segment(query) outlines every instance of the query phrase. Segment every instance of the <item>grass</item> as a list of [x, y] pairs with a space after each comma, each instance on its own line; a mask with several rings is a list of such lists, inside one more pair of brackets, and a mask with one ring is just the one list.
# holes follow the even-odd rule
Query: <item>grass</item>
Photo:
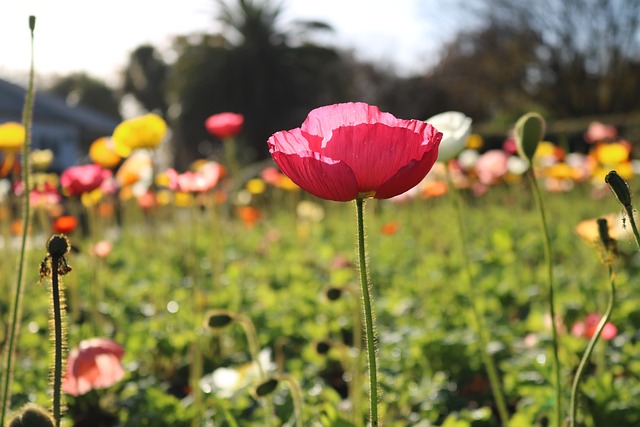
[[[333, 302], [324, 295], [328, 287], [358, 288], [353, 205], [325, 202], [292, 192], [285, 203], [276, 202], [276, 195], [255, 201], [264, 215], [254, 228], [245, 228], [231, 212], [219, 212], [219, 223], [212, 223], [210, 210], [196, 211], [192, 221], [188, 210], [165, 207], [145, 219], [134, 207], [127, 210], [113, 251], [101, 267], [89, 254], [89, 245], [115, 229], [104, 226], [102, 235], [69, 236], [78, 251], [68, 258], [75, 271], [65, 277], [69, 315], [69, 347], [93, 335], [97, 322], [102, 336], [112, 337], [125, 347], [126, 379], [115, 386], [76, 398], [68, 397], [69, 419], [90, 413], [87, 408], [101, 407], [92, 425], [189, 425], [194, 416], [189, 405], [189, 348], [197, 339], [203, 353], [205, 374], [221, 366], [238, 367], [249, 361], [249, 350], [240, 328], [226, 328], [222, 334], [194, 327], [193, 313], [220, 307], [249, 317], [255, 323], [261, 347], [271, 349], [277, 368], [295, 377], [302, 387], [305, 403], [305, 425], [351, 426], [347, 396], [352, 376], [349, 364], [360, 359], [343, 355], [345, 347], [353, 357], [354, 315], [358, 301], [347, 292]], [[367, 230], [370, 275], [375, 295], [380, 346], [380, 416], [386, 426], [498, 426], [490, 388], [476, 342], [457, 237], [457, 226], [449, 199], [431, 199], [398, 204], [386, 201], [368, 201]], [[467, 197], [465, 218], [470, 256], [480, 302], [493, 340], [490, 347], [501, 371], [513, 426], [543, 425], [553, 408], [550, 328], [544, 325], [547, 312], [545, 270], [538, 215], [522, 182], [508, 187], [497, 187], [481, 198]], [[588, 340], [570, 335], [571, 325], [593, 311], [602, 312], [606, 306], [608, 277], [595, 248], [581, 240], [573, 231], [579, 221], [620, 210], [613, 196], [594, 201], [587, 187], [579, 187], [569, 194], [544, 194], [553, 245], [557, 308], [567, 331], [559, 330], [564, 400]], [[637, 426], [640, 409], [640, 387], [635, 379], [640, 372], [640, 346], [636, 332], [640, 324], [634, 283], [640, 264], [632, 242], [619, 242], [623, 256], [616, 264], [619, 303], [612, 320], [620, 332], [614, 341], [598, 345], [584, 376], [579, 422], [588, 426]], [[37, 285], [38, 265], [27, 270], [23, 328], [19, 341], [12, 409], [31, 399], [47, 405], [47, 291]], [[205, 414], [198, 414], [216, 425], [261, 425], [262, 411], [246, 388], [227, 400], [208, 393], [204, 397]], [[313, 200], [325, 209], [325, 218], [318, 222], [297, 218], [294, 198]], [[290, 395], [278, 387], [274, 399], [277, 416], [285, 423], [294, 411]], [[11, 252], [0, 268], [3, 290], [7, 287], [17, 257]], [[95, 280], [102, 286], [99, 323], [92, 318], [91, 301]], [[317, 354], [315, 344], [322, 340], [336, 343], [327, 354]], [[0, 303], [4, 331], [9, 303], [6, 291]], [[45, 246], [32, 248], [31, 260], [44, 257]], [[391, 221], [400, 226], [393, 235], [380, 232]], [[360, 381], [362, 400], [366, 399], [366, 381]], [[178, 303], [176, 313], [167, 309], [170, 302]], [[347, 267], [336, 266], [341, 259]]]

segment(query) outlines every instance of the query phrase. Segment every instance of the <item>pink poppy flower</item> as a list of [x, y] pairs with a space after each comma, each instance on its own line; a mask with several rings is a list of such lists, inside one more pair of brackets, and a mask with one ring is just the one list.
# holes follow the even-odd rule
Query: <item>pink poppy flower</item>
[[478, 158], [475, 167], [478, 178], [481, 184], [489, 185], [494, 184], [508, 171], [508, 163], [509, 155], [501, 150], [489, 150]]
[[205, 127], [210, 134], [222, 139], [235, 136], [241, 131], [244, 123], [244, 116], [240, 114], [229, 112], [225, 112], [210, 116], [205, 122]]
[[68, 358], [67, 367], [62, 386], [65, 393], [75, 396], [83, 395], [94, 389], [101, 389], [109, 387], [122, 379], [125, 373], [121, 361], [124, 350], [119, 344], [112, 340], [104, 338], [93, 338], [79, 342], [79, 346], [71, 351]]
[[[599, 321], [600, 323], [601, 316], [597, 313], [591, 313], [585, 317], [585, 321], [579, 321], [572, 326], [572, 335], [589, 339], [593, 337], [596, 332]], [[618, 331], [616, 326], [610, 322], [607, 322], [604, 327], [601, 334], [601, 339], [608, 341], [612, 339], [616, 336]]]
[[169, 188], [174, 191], [178, 191], [194, 193], [203, 193], [213, 189], [217, 184], [221, 176], [222, 169], [220, 165], [216, 163], [211, 163], [198, 172], [193, 172], [189, 171], [179, 174], [173, 169], [169, 169], [165, 172], [169, 179]]
[[276, 133], [269, 138], [268, 143], [271, 155], [284, 174], [300, 187], [320, 198], [337, 201], [349, 201], [357, 198], [372, 197], [379, 199], [387, 199], [403, 193], [418, 184], [426, 175], [436, 161], [442, 134], [429, 124], [416, 120], [402, 120], [364, 103], [344, 103], [321, 107], [311, 111], [300, 128]]
[[73, 166], [63, 171], [60, 177], [60, 183], [68, 196], [77, 196], [100, 187], [104, 180], [112, 176], [111, 171], [107, 170], [96, 164], [86, 164], [88, 165]]
[[111, 252], [113, 247], [111, 242], [106, 240], [101, 240], [93, 245], [90, 249], [90, 254], [102, 259], [106, 258]]
[[585, 141], [592, 144], [598, 142], [607, 140], [611, 140], [616, 138], [618, 134], [617, 130], [614, 126], [608, 125], [602, 123], [597, 121], [594, 121], [590, 123], [588, 128], [584, 135]]

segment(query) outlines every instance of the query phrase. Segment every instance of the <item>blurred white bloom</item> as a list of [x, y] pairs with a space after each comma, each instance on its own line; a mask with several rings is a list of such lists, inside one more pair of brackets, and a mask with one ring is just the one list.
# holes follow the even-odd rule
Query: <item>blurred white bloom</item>
[[518, 156], [510, 156], [507, 162], [507, 168], [509, 172], [515, 175], [521, 175], [525, 173], [529, 167], [528, 162], [522, 158]]
[[[229, 398], [259, 379], [260, 375], [260, 370], [257, 363], [253, 362], [249, 362], [237, 368], [219, 367], [210, 374], [204, 376], [200, 381], [200, 386], [204, 393], [213, 393], [222, 398]], [[272, 372], [275, 368], [275, 364], [271, 360], [271, 350], [265, 349], [258, 354], [258, 362], [264, 373]]]
[[446, 162], [454, 158], [464, 149], [466, 141], [470, 135], [471, 129], [472, 119], [460, 112], [450, 111], [435, 115], [425, 121], [444, 134], [438, 150], [438, 161]]
[[8, 195], [11, 190], [11, 184], [9, 180], [7, 179], [0, 179], [0, 202], [4, 202]]
[[471, 149], [467, 149], [462, 151], [458, 157], [458, 162], [461, 168], [466, 169], [464, 170], [472, 169], [476, 164], [480, 155], [477, 150]]
[[300, 219], [314, 222], [318, 222], [322, 221], [325, 215], [324, 208], [320, 204], [310, 201], [305, 200], [298, 203], [296, 207], [296, 213]]

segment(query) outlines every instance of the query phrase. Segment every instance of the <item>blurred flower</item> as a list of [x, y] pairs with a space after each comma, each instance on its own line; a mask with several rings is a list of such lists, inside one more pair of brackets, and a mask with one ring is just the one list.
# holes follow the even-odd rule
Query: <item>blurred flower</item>
[[52, 226], [52, 230], [54, 234], [69, 234], [76, 229], [78, 224], [78, 220], [73, 216], [67, 215], [58, 217], [53, 223]]
[[515, 139], [513, 138], [508, 138], [503, 142], [502, 146], [502, 150], [511, 155], [516, 155], [518, 151], [517, 150], [517, 144]]
[[125, 372], [121, 362], [125, 350], [115, 341], [104, 338], [93, 338], [79, 342], [79, 346], [71, 351], [68, 358], [66, 371], [62, 386], [64, 392], [71, 395], [76, 396], [85, 394], [92, 390], [107, 388], [124, 378]]
[[150, 210], [154, 208], [158, 205], [156, 194], [152, 191], [149, 190], [135, 197], [137, 197], [138, 206], [145, 211]]
[[396, 234], [399, 230], [400, 228], [400, 224], [396, 221], [392, 221], [385, 223], [381, 228], [381, 233], [384, 235], [392, 235]]
[[296, 207], [296, 213], [299, 219], [307, 220], [313, 222], [319, 222], [323, 220], [325, 215], [324, 208], [320, 204], [305, 200], [299, 202]]
[[257, 222], [261, 216], [260, 210], [252, 206], [243, 206], [238, 208], [237, 213], [240, 218], [244, 223], [245, 227], [250, 228], [254, 226]]
[[508, 170], [508, 160], [510, 156], [502, 150], [489, 150], [481, 155], [478, 159], [475, 165], [475, 170], [481, 184], [490, 185], [495, 184]]
[[592, 243], [600, 242], [597, 219], [599, 218], [603, 218], [607, 220], [608, 229], [610, 237], [616, 240], [631, 239], [633, 235], [623, 227], [623, 218], [622, 214], [618, 214], [610, 213], [599, 217], [585, 220], [579, 222], [575, 229], [576, 234], [587, 242]]
[[246, 364], [236, 369], [232, 368], [222, 367], [218, 368], [211, 373], [203, 377], [200, 381], [200, 386], [203, 392], [208, 393], [214, 393], [221, 398], [229, 398], [259, 379], [261, 371], [266, 373], [274, 370], [275, 366], [271, 359], [271, 350], [265, 349], [259, 352], [257, 363], [254, 361]]
[[205, 122], [205, 127], [210, 134], [222, 139], [235, 136], [241, 132], [244, 122], [244, 116], [240, 114], [229, 112], [222, 112], [224, 113], [215, 114], [209, 117]]
[[115, 152], [121, 157], [128, 157], [134, 149], [152, 149], [159, 145], [166, 133], [167, 129], [167, 125], [163, 118], [156, 114], [150, 113], [134, 118], [126, 120], [119, 124], [115, 129], [112, 136]]
[[31, 205], [35, 208], [40, 208], [47, 207], [58, 204], [63, 199], [55, 186], [48, 182], [44, 182], [43, 184], [36, 187], [29, 193], [30, 201]]
[[629, 143], [625, 141], [626, 142], [618, 142], [606, 144], [598, 144], [592, 152], [598, 162], [605, 165], [610, 165], [614, 166], [620, 163], [628, 161], [631, 153], [631, 147]]
[[86, 164], [88, 165], [73, 166], [66, 169], [61, 175], [60, 182], [66, 194], [70, 196], [78, 196], [85, 192], [99, 188], [103, 181], [112, 175], [111, 171], [107, 170], [96, 164]]
[[464, 149], [466, 141], [469, 137], [471, 130], [472, 119], [460, 112], [454, 111], [450, 111], [438, 114], [425, 121], [430, 124], [443, 134], [438, 151], [438, 161], [446, 162], [454, 158]]
[[31, 151], [29, 156], [32, 168], [36, 171], [46, 171], [52, 163], [54, 158], [54, 154], [52, 150], [48, 149], [35, 149]]
[[437, 158], [439, 143], [443, 135], [429, 124], [413, 120], [400, 120], [388, 113], [383, 113], [376, 107], [361, 103], [346, 103], [326, 106], [312, 110], [300, 128], [276, 133], [269, 138], [268, 143], [271, 155], [285, 175], [298, 185], [316, 197], [337, 201], [349, 201], [357, 198], [372, 197], [380, 199], [387, 199], [402, 193], [418, 184], [430, 170]]
[[249, 180], [246, 184], [246, 189], [253, 195], [263, 194], [266, 189], [266, 186], [265, 181], [259, 178], [254, 178]]
[[150, 152], [143, 150], [138, 150], [123, 162], [116, 174], [116, 180], [121, 187], [130, 187], [130, 191], [135, 197], [139, 197], [148, 191], [152, 184], [154, 179], [154, 174], [152, 158]]
[[99, 258], [103, 259], [107, 257], [111, 252], [113, 247], [111, 242], [106, 240], [101, 240], [90, 247], [90, 254]]
[[484, 140], [481, 135], [472, 133], [473, 134], [470, 134], [466, 142], [465, 147], [469, 149], [476, 150], [481, 149], [484, 145]]
[[207, 166], [203, 166], [198, 173], [189, 171], [179, 174], [172, 168], [168, 169], [165, 173], [169, 179], [168, 186], [171, 190], [194, 193], [203, 193], [212, 190], [217, 184], [220, 178], [222, 170], [221, 166], [217, 163], [211, 161]]
[[89, 158], [95, 163], [105, 168], [110, 169], [114, 168], [122, 162], [122, 157], [117, 154], [115, 150], [115, 144], [112, 138], [108, 137], [101, 137], [94, 141], [89, 148]]
[[589, 125], [587, 130], [584, 135], [585, 141], [592, 144], [597, 142], [614, 139], [617, 137], [617, 129], [613, 126], [604, 124], [600, 122], [594, 121], [589, 124]]
[[7, 122], [0, 125], [0, 152], [11, 153], [16, 153], [20, 151], [24, 144], [26, 135], [24, 126], [15, 122]]
[[462, 169], [467, 170], [474, 168], [480, 156], [479, 152], [474, 149], [467, 149], [462, 151], [458, 157], [458, 164]]
[[[571, 332], [574, 336], [590, 339], [595, 335], [599, 321], [600, 323], [601, 316], [597, 313], [589, 313], [583, 321], [576, 322], [572, 327]], [[608, 341], [614, 338], [618, 332], [617, 328], [612, 322], [607, 322], [604, 327], [601, 334], [601, 339]]]

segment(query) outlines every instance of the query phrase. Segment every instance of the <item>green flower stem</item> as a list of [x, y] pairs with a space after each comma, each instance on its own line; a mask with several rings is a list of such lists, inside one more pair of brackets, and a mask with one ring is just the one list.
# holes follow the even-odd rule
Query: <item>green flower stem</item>
[[554, 279], [552, 262], [551, 257], [551, 239], [547, 224], [546, 216], [541, 193], [539, 186], [532, 167], [530, 167], [527, 173], [531, 183], [537, 207], [540, 214], [540, 222], [544, 237], [544, 246], [545, 260], [547, 267], [548, 289], [549, 307], [551, 319], [552, 341], [552, 349], [554, 362], [555, 392], [555, 399], [554, 403], [556, 427], [562, 427], [561, 382], [560, 365], [558, 353], [558, 334], [556, 324], [555, 297], [554, 296]]
[[606, 324], [609, 320], [614, 306], [616, 291], [613, 269], [611, 261], [608, 261], [609, 279], [610, 283], [609, 300], [604, 315], [600, 320], [595, 333], [591, 339], [583, 356], [578, 367], [571, 390], [570, 413], [570, 427], [575, 427], [577, 411], [577, 401], [578, 389], [582, 374], [586, 365], [589, 360], [597, 342]]
[[364, 199], [358, 197], [356, 200], [358, 239], [359, 264], [363, 310], [363, 314], [365, 321], [365, 333], [367, 349], [369, 377], [370, 417], [370, 422], [372, 427], [376, 427], [379, 425], [378, 416], [378, 390], [376, 350], [376, 332], [374, 323], [375, 315], [370, 294], [371, 285], [369, 281], [367, 270], [366, 259], [364, 216]]
[[[242, 314], [238, 314], [234, 316], [234, 320], [238, 321], [244, 329], [248, 344], [251, 357], [257, 367], [260, 379], [263, 381], [267, 379], [266, 375], [259, 359], [259, 343], [256, 330], [250, 318]], [[271, 397], [267, 396], [265, 399], [265, 418], [264, 416], [265, 427], [271, 427], [272, 425], [271, 417], [273, 417], [273, 406]]]
[[640, 251], [640, 234], [637, 227], [635, 220], [634, 211], [632, 205], [626, 205], [624, 207], [631, 225], [635, 240], [637, 246]]
[[53, 377], [53, 386], [52, 411], [56, 427], [59, 427], [62, 413], [62, 398], [61, 394], [63, 365], [64, 335], [64, 331], [62, 314], [64, 301], [64, 296], [60, 296], [62, 291], [59, 281], [59, 273], [58, 268], [60, 257], [52, 257], [51, 263], [52, 267], [51, 279], [52, 281], [52, 309], [54, 332], [53, 330], [54, 346]]
[[31, 136], [32, 113], [34, 100], [34, 57], [33, 50], [34, 39], [35, 17], [30, 15], [29, 20], [31, 39], [31, 49], [30, 70], [22, 121], [25, 131], [25, 139], [22, 154], [23, 161], [24, 201], [23, 224], [18, 269], [13, 302], [9, 335], [5, 352], [1, 400], [0, 426], [4, 426], [8, 406], [10, 402], [13, 370], [13, 360], [18, 333], [20, 320], [23, 290], [24, 273], [26, 261], [26, 252], [27, 240], [30, 222], [30, 170], [29, 159]]
[[483, 310], [479, 303], [479, 298], [474, 285], [474, 278], [469, 257], [469, 250], [467, 245], [465, 228], [463, 218], [463, 209], [461, 197], [454, 185], [448, 170], [447, 172], [447, 181], [450, 192], [454, 201], [454, 208], [457, 217], [463, 267], [467, 278], [467, 282], [468, 286], [467, 291], [471, 304], [470, 304], [473, 317], [477, 328], [476, 332], [480, 341], [480, 347], [482, 359], [488, 374], [490, 383], [500, 419], [503, 425], [507, 425], [509, 421], [509, 414], [502, 386], [494, 360], [488, 350], [490, 339], [489, 330], [485, 323]]
[[296, 418], [296, 427], [303, 427], [303, 410], [304, 406], [303, 399], [303, 395], [300, 387], [297, 382], [292, 376], [286, 374], [282, 374], [277, 377], [286, 383], [290, 391], [292, 398], [294, 410], [294, 414]]
[[[239, 165], [236, 152], [236, 142], [234, 137], [227, 137], [223, 139], [224, 152], [224, 156], [227, 163], [227, 167], [229, 168], [230, 175], [237, 178], [236, 176], [239, 171]], [[236, 185], [240, 185], [237, 182]]]

